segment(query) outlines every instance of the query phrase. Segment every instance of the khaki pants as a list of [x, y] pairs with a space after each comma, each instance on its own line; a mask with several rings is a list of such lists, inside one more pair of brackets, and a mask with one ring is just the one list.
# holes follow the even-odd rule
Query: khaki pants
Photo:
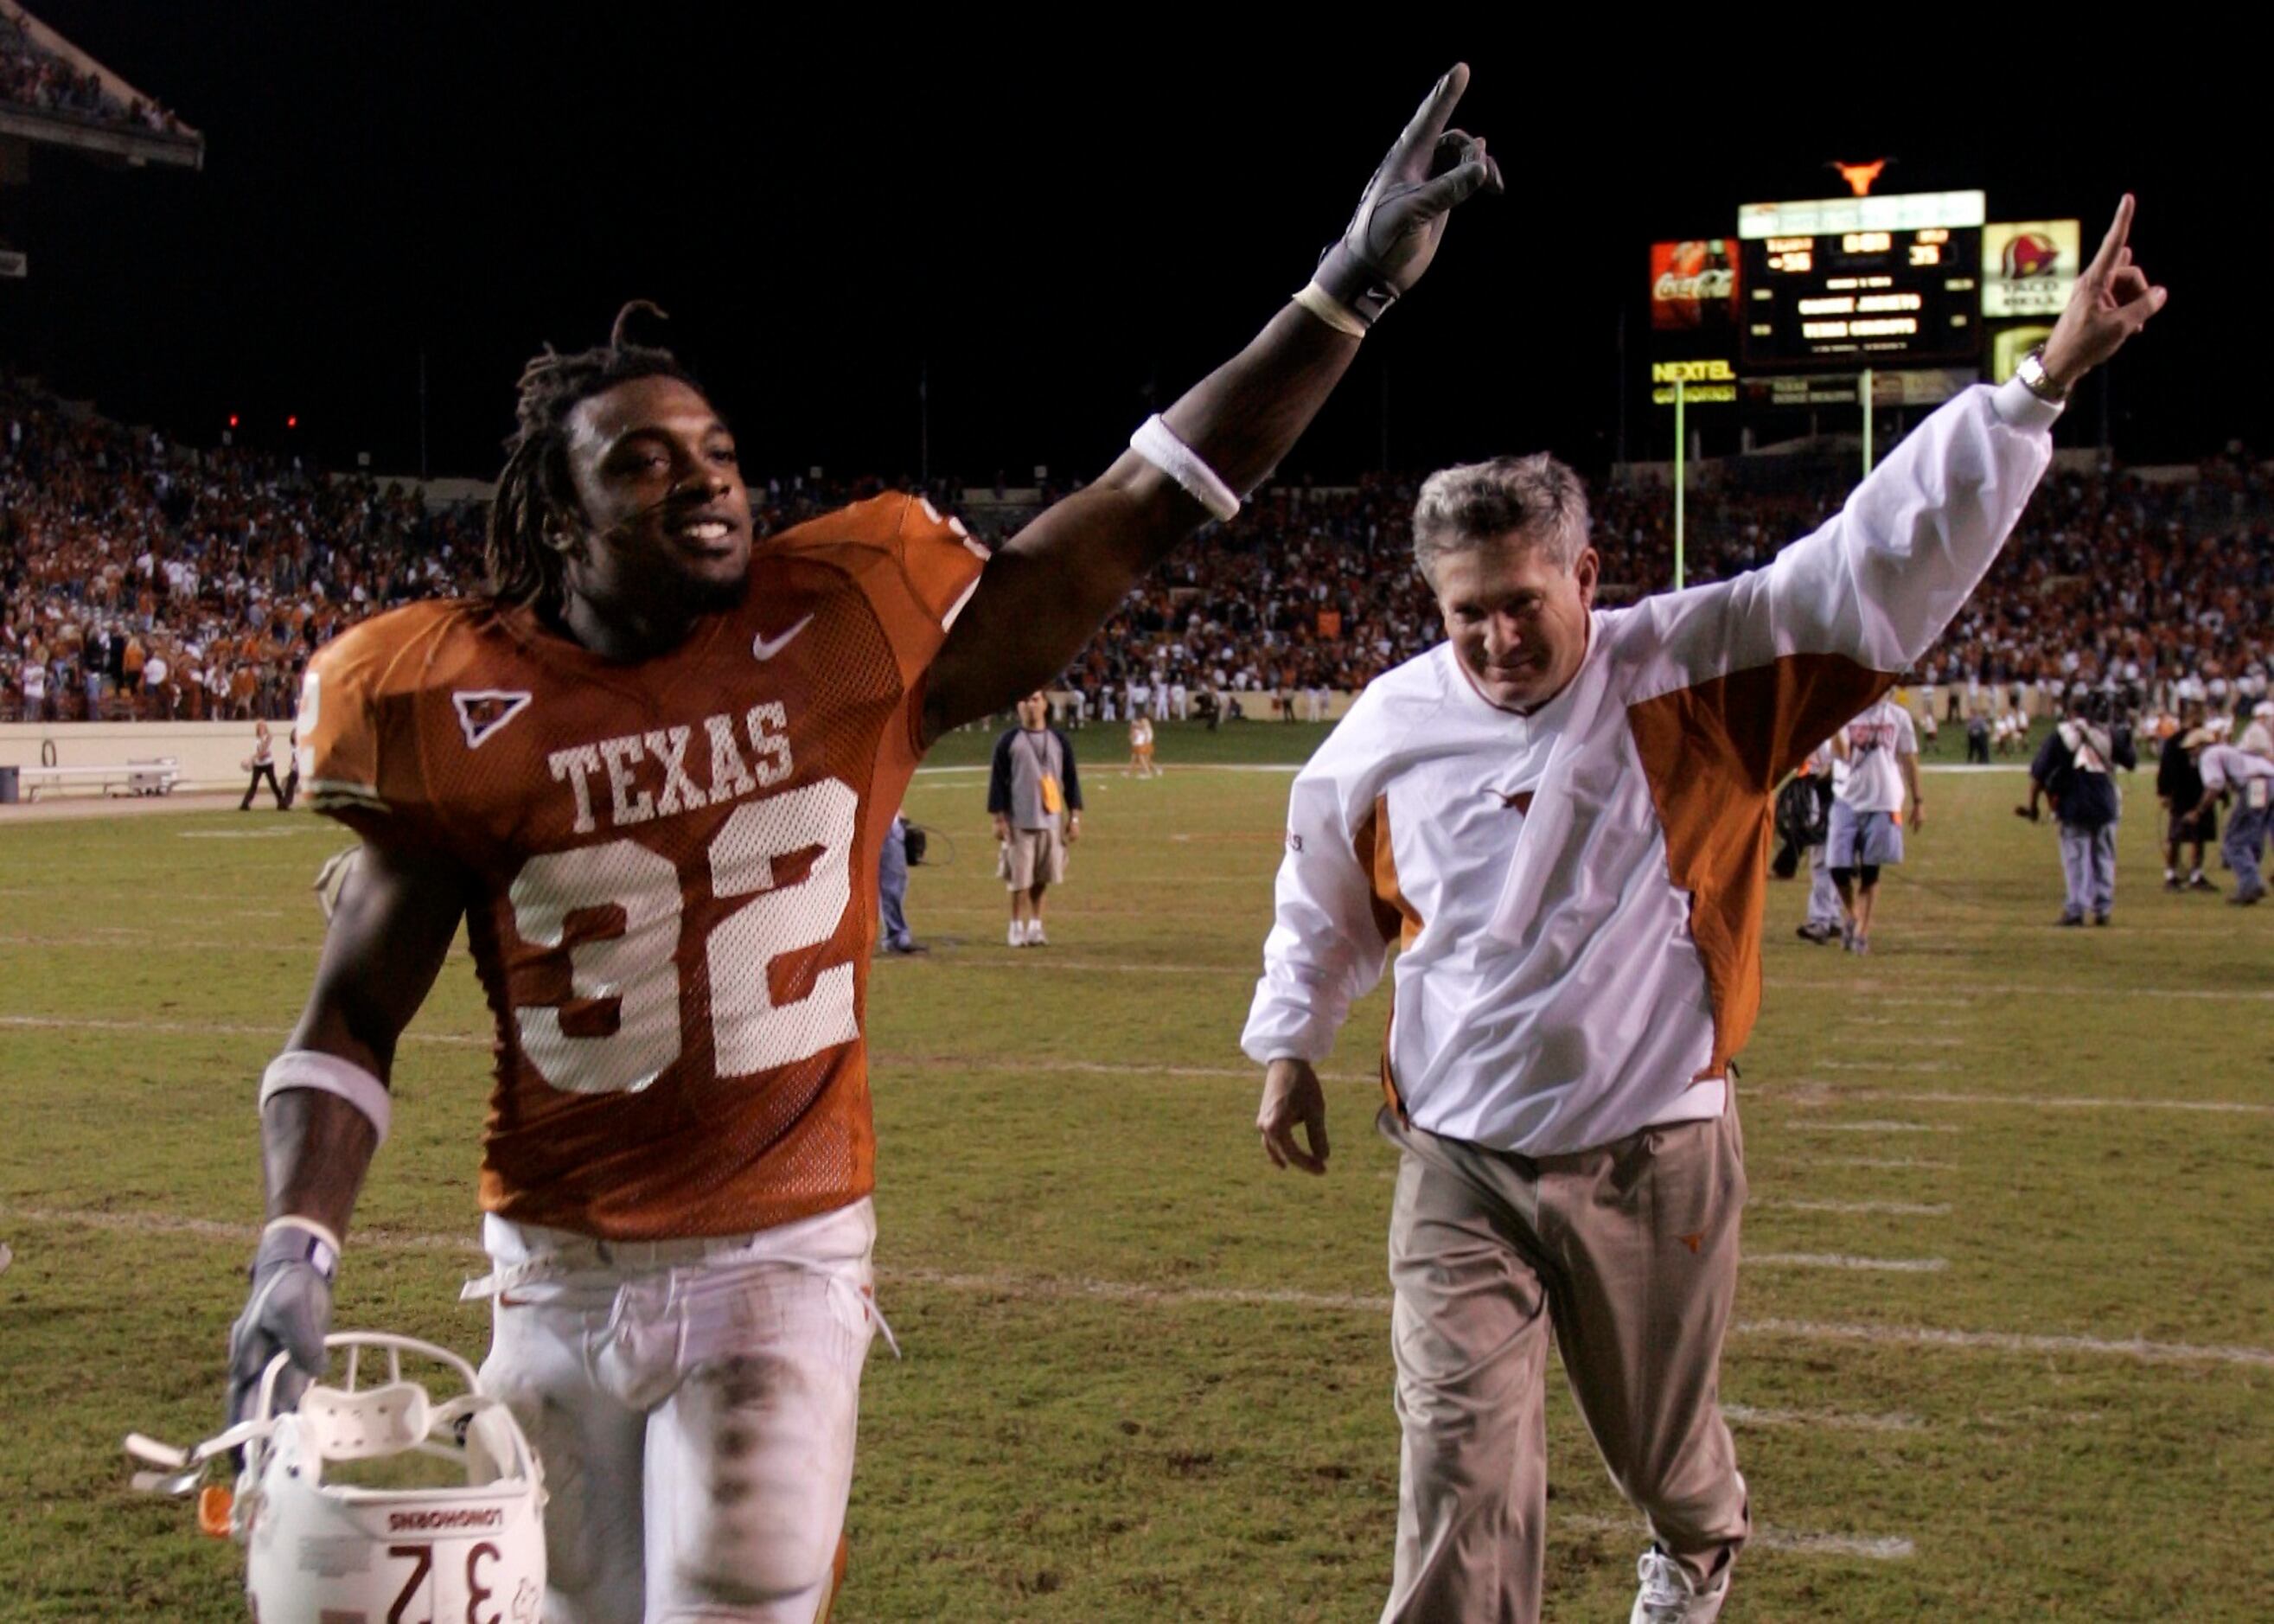
[[998, 871], [1011, 892], [1032, 890], [1035, 886], [1063, 883], [1067, 870], [1066, 850], [1059, 829], [1054, 826], [1038, 829], [1013, 828], [1002, 850]]
[[1404, 1434], [1394, 1580], [1383, 1624], [1530, 1624], [1540, 1617], [1547, 1482], [1544, 1376], [1551, 1326], [1578, 1405], [1617, 1487], [1647, 1515], [1656, 1541], [1702, 1582], [1735, 1554], [1751, 1530], [1746, 1492], [1718, 1405], [1718, 1362], [1735, 1293], [1741, 1209], [1747, 1191], [1735, 1107], [1717, 1119], [1650, 1129], [1606, 1147], [1535, 1160], [1430, 1134], [1382, 1113], [1382, 1131], [1403, 1151], [1389, 1236], [1397, 1410]]

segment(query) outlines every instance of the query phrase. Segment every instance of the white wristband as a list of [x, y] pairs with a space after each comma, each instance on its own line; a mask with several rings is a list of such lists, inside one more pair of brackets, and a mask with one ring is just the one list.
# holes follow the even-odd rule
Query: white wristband
[[319, 1051], [292, 1050], [279, 1055], [265, 1070], [259, 1099], [262, 1107], [276, 1094], [294, 1090], [312, 1090], [328, 1093], [346, 1100], [369, 1120], [382, 1144], [388, 1134], [391, 1117], [391, 1098], [385, 1085], [373, 1075], [345, 1059]]
[[302, 1258], [316, 1268], [328, 1284], [336, 1280], [342, 1251], [340, 1239], [326, 1226], [314, 1220], [297, 1215], [289, 1215], [268, 1221], [262, 1231], [263, 1243], [282, 1230], [299, 1230], [310, 1238], [302, 1254]]
[[1239, 513], [1241, 500], [1208, 465], [1169, 427], [1158, 414], [1148, 419], [1131, 437], [1130, 448], [1169, 477], [1219, 521], [1230, 521]]
[[1326, 325], [1346, 335], [1362, 339], [1370, 329], [1365, 321], [1314, 280], [1292, 296], [1293, 302]]

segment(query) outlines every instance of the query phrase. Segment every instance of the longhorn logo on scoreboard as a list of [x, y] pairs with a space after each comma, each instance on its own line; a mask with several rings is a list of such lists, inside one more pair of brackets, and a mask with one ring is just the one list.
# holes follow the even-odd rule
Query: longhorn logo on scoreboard
[[1651, 250], [1651, 314], [1654, 331], [1690, 331], [1710, 327], [1734, 327], [1738, 319], [1737, 245], [1728, 238], [1654, 243]]

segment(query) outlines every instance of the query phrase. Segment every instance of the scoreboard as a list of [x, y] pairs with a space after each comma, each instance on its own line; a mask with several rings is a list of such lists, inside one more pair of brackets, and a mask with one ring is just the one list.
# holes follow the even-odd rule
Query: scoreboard
[[1979, 360], [1982, 350], [1981, 258], [1985, 194], [1969, 192], [1894, 195], [1744, 206], [1740, 211], [1741, 357], [1748, 370], [1930, 366]]

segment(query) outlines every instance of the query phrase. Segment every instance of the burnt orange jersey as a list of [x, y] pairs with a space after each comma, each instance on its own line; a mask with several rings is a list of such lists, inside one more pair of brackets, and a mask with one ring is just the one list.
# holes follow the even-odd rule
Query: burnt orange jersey
[[874, 1147], [862, 1028], [874, 932], [878, 848], [917, 762], [922, 676], [977, 578], [986, 551], [920, 500], [891, 494], [840, 510], [756, 545], [744, 605], [704, 619], [673, 653], [634, 665], [611, 663], [546, 628], [531, 609], [465, 600], [420, 603], [365, 622], [320, 650], [309, 668], [299, 720], [302, 776], [313, 805], [372, 838], [447, 852], [475, 875], [468, 938], [496, 1023], [496, 1070], [481, 1179], [483, 1206], [505, 1217], [620, 1240], [759, 1229], [847, 1204], [872, 1189]]

